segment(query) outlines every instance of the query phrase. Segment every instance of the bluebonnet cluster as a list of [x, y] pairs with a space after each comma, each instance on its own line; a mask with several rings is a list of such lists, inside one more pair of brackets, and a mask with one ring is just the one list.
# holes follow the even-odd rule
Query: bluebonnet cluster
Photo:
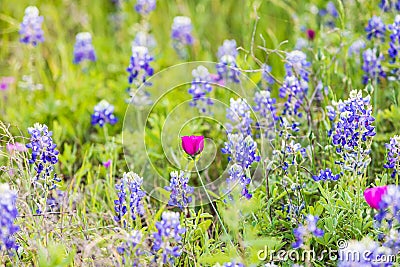
[[255, 105], [252, 109], [260, 115], [260, 117], [256, 124], [256, 127], [261, 129], [265, 134], [266, 137], [270, 138], [274, 138], [275, 128], [276, 122], [279, 122], [279, 118], [277, 114], [276, 103], [276, 99], [271, 97], [270, 91], [266, 90], [256, 91], [254, 98]]
[[361, 50], [365, 48], [366, 45], [364, 40], [360, 39], [354, 41], [349, 48], [348, 53], [349, 56], [357, 55], [358, 56]]
[[211, 80], [210, 74], [207, 68], [203, 66], [199, 66], [192, 71], [193, 80], [192, 81], [191, 86], [188, 91], [193, 97], [192, 101], [191, 101], [190, 105], [198, 108], [201, 113], [207, 113], [209, 106], [213, 105], [213, 102], [208, 95], [212, 91]]
[[117, 247], [117, 251], [123, 258], [123, 262], [126, 266], [127, 264], [127, 259], [130, 259], [133, 267], [136, 267], [141, 266], [140, 263], [140, 255], [143, 253], [139, 247], [140, 243], [141, 245], [143, 235], [142, 234], [139, 230], [133, 230], [128, 233], [127, 234], [126, 241], [121, 244], [121, 245]]
[[96, 61], [96, 56], [93, 45], [92, 44], [92, 38], [90, 33], [88, 32], [81, 32], [76, 35], [76, 41], [74, 47], [74, 58], [73, 63], [78, 64], [81, 62], [86, 60], [91, 61]]
[[127, 69], [126, 69], [129, 74], [128, 80], [130, 84], [135, 83], [138, 87], [143, 83], [147, 85], [151, 85], [147, 81], [148, 78], [153, 75], [154, 71], [150, 64], [154, 59], [149, 53], [147, 47], [141, 46], [132, 46], [132, 55], [130, 59], [130, 63]]
[[256, 154], [257, 150], [257, 144], [250, 135], [245, 136], [240, 133], [235, 133], [233, 134], [228, 134], [228, 141], [224, 143], [224, 147], [221, 151], [225, 154], [229, 154], [228, 160], [239, 165], [244, 169], [248, 169], [252, 163], [260, 161], [260, 157]]
[[379, 40], [384, 41], [385, 35], [386, 27], [381, 18], [376, 16], [374, 16], [368, 21], [368, 25], [366, 26], [365, 30], [367, 34], [367, 39], [370, 40], [374, 38]]
[[391, 169], [392, 169], [392, 173], [391, 175], [393, 178], [397, 174], [400, 169], [400, 136], [395, 136], [390, 139], [390, 142], [385, 144], [385, 146], [387, 150], [387, 161], [384, 165], [384, 168]]
[[304, 81], [308, 82], [309, 71], [308, 69], [311, 65], [311, 63], [307, 61], [307, 59], [306, 54], [301, 51], [297, 50], [295, 50], [287, 54], [285, 66], [286, 74], [288, 76], [300, 76]]
[[382, 260], [385, 259], [389, 259], [389, 256], [392, 255], [390, 249], [381, 246], [376, 242], [372, 240], [367, 236], [360, 241], [355, 240], [351, 240], [346, 242], [346, 248], [341, 248], [338, 252], [338, 267], [368, 266], [372, 267], [385, 266], [391, 266], [394, 264], [388, 260]]
[[0, 223], [0, 253], [5, 250], [12, 254], [12, 250], [17, 250], [18, 246], [15, 240], [14, 235], [19, 229], [19, 227], [15, 225], [15, 221], [18, 216], [18, 212], [16, 206], [17, 193], [9, 188], [9, 184], [0, 184], [0, 212], [1, 216]]
[[381, 3], [380, 1], [379, 6], [383, 11], [388, 12], [392, 10], [400, 11], [400, 0], [381, 0]]
[[319, 14], [320, 16], [325, 18], [325, 24], [329, 27], [331, 28], [335, 27], [335, 20], [338, 18], [339, 14], [333, 2], [331, 1], [329, 1], [326, 6], [325, 8], [320, 9]]
[[230, 133], [236, 129], [237, 131], [242, 133], [246, 135], [251, 133], [251, 125], [253, 121], [251, 117], [251, 113], [250, 108], [246, 100], [241, 98], [236, 99], [230, 98], [230, 106], [227, 110], [227, 114], [226, 116], [231, 122], [226, 124], [227, 130]]
[[117, 222], [121, 222], [124, 227], [126, 227], [126, 221], [128, 220], [123, 220], [124, 216], [128, 213], [128, 208], [127, 206], [129, 202], [129, 215], [132, 220], [136, 220], [137, 215], [143, 215], [145, 211], [143, 205], [142, 200], [146, 193], [140, 188], [143, 182], [143, 178], [136, 174], [137, 173], [129, 172], [124, 174], [120, 183], [115, 186], [117, 193], [118, 199], [114, 201], [115, 206], [114, 207], [116, 214], [113, 219]]
[[35, 46], [39, 43], [44, 42], [44, 34], [42, 28], [43, 17], [39, 15], [39, 11], [37, 7], [33, 6], [28, 6], [25, 10], [25, 14], [22, 22], [20, 26], [20, 32], [19, 30], [20, 38], [20, 42], [27, 44], [31, 44]]
[[318, 237], [323, 237], [324, 233], [325, 232], [321, 229], [317, 228], [317, 223], [319, 219], [319, 217], [308, 214], [305, 219], [305, 224], [299, 224], [298, 227], [293, 230], [294, 235], [296, 240], [296, 242], [292, 244], [292, 247], [296, 249], [301, 248], [304, 244], [306, 242], [313, 236]]
[[289, 142], [282, 141], [282, 149], [281, 151], [276, 151], [276, 150], [272, 153], [275, 155], [279, 153], [280, 152], [281, 156], [285, 159], [284, 160], [281, 167], [286, 175], [287, 173], [288, 175], [288, 169], [290, 165], [296, 165], [299, 163], [298, 160], [299, 157], [300, 161], [306, 158], [307, 156], [307, 150], [298, 143], [296, 143], [293, 139]]
[[111, 125], [115, 124], [118, 120], [114, 115], [114, 106], [110, 104], [105, 100], [101, 100], [94, 108], [94, 112], [91, 116], [91, 124], [93, 125], [97, 125], [97, 124], [101, 127], [102, 127], [107, 123], [111, 124]]
[[303, 115], [300, 109], [302, 107], [304, 100], [307, 95], [308, 89], [308, 84], [304, 79], [299, 79], [295, 76], [286, 76], [282, 86], [280, 87], [279, 92], [279, 96], [282, 98], [286, 98], [286, 102], [284, 104], [284, 108], [282, 114], [283, 115], [295, 116], [296, 117], [301, 118]]
[[350, 92], [350, 99], [336, 103], [337, 109], [333, 128], [331, 133], [333, 146], [336, 146], [336, 152], [342, 156], [342, 160], [335, 163], [342, 165], [343, 169], [353, 171], [357, 170], [359, 174], [366, 168], [370, 161], [369, 157], [370, 149], [370, 142], [376, 133], [375, 128], [372, 124], [375, 120], [372, 114], [372, 107], [370, 101], [370, 96], [363, 97], [361, 91], [354, 90]]
[[180, 216], [179, 212], [163, 211], [161, 221], [156, 222], [155, 226], [157, 231], [152, 234], [152, 236], [154, 239], [152, 250], [155, 254], [155, 261], [158, 262], [160, 258], [163, 264], [169, 263], [173, 265], [175, 258], [179, 257], [182, 254], [181, 247], [182, 234], [187, 230], [180, 225]]
[[135, 7], [136, 12], [137, 12], [142, 15], [146, 15], [148, 14], [156, 8], [156, 0], [137, 0]]
[[383, 194], [381, 200], [379, 204], [379, 208], [378, 213], [374, 216], [375, 222], [375, 227], [383, 229], [383, 233], [379, 236], [383, 241], [383, 246], [391, 249], [393, 254], [397, 254], [400, 249], [400, 232], [398, 228], [400, 224], [400, 187], [395, 185], [388, 185], [385, 194]]
[[[52, 131], [49, 131], [47, 126], [37, 123], [35, 123], [33, 127], [28, 127], [28, 132], [30, 135], [30, 143], [27, 144], [26, 147], [31, 150], [31, 157], [29, 160], [29, 164], [34, 164], [35, 173], [34, 180], [34, 185], [40, 187], [45, 193], [56, 188], [56, 184], [61, 181], [58, 177], [54, 170], [54, 166], [58, 161], [58, 156], [59, 152], [56, 150], [57, 145], [53, 143], [52, 136]], [[41, 209], [39, 206], [39, 212]]]
[[373, 81], [378, 81], [379, 83], [379, 77], [383, 77], [382, 78], [386, 77], [386, 73], [383, 71], [381, 63], [384, 59], [383, 55], [374, 48], [375, 49], [368, 49], [363, 52], [363, 60], [364, 60], [362, 68], [365, 73], [363, 77], [363, 84], [367, 84], [370, 79]]
[[400, 15], [396, 15], [395, 20], [393, 24], [388, 25], [388, 29], [391, 33], [390, 36], [390, 40], [388, 52], [389, 56], [392, 60], [392, 62], [395, 62], [400, 56]]
[[328, 181], [326, 180], [336, 181], [340, 178], [340, 174], [333, 174], [331, 169], [327, 168], [324, 170], [320, 170], [320, 173], [318, 175], [314, 175], [313, 177], [314, 181]]
[[248, 192], [248, 185], [250, 184], [251, 180], [250, 168], [253, 163], [260, 161], [260, 157], [256, 154], [257, 150], [257, 144], [249, 134], [245, 137], [240, 133], [233, 134], [228, 134], [228, 142], [225, 142], [225, 145], [221, 152], [229, 155], [228, 160], [233, 164], [229, 170], [229, 178], [227, 178], [227, 183], [231, 190], [233, 185], [237, 183], [241, 185], [242, 189], [241, 191], [242, 195], [249, 199], [253, 196]]
[[182, 210], [187, 207], [192, 200], [191, 196], [194, 192], [194, 188], [188, 185], [189, 179], [189, 174], [182, 171], [178, 172], [179, 171], [172, 171], [170, 174], [171, 179], [170, 180], [170, 185], [165, 187], [166, 190], [170, 192], [170, 197], [168, 205], [172, 206], [176, 206]]
[[216, 66], [218, 75], [219, 75], [219, 80], [227, 81], [229, 80], [235, 83], [239, 83], [240, 82], [239, 78], [240, 72], [237, 65], [236, 59], [238, 54], [235, 40], [225, 40], [222, 46], [220, 46], [218, 50], [217, 57], [219, 61]]
[[178, 54], [181, 58], [186, 58], [187, 56], [186, 46], [191, 46], [194, 42], [194, 38], [192, 34], [192, 25], [191, 20], [189, 17], [183, 16], [178, 16], [173, 19], [171, 34], [172, 42], [173, 47]]

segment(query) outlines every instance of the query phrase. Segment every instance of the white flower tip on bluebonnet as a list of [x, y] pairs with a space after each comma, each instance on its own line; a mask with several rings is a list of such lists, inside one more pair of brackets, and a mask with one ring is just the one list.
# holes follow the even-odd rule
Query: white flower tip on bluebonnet
[[192, 70], [192, 74], [193, 78], [198, 79], [200, 79], [202, 81], [209, 81], [210, 77], [209, 70], [205, 67], [202, 65], [201, 65], [197, 67], [198, 68]]
[[176, 16], [173, 20], [172, 28], [179, 28], [184, 27], [191, 26], [191, 19], [189, 17], [183, 16]]
[[35, 6], [28, 6], [25, 10], [25, 16], [31, 17], [35, 17], [39, 16], [39, 9]]
[[94, 107], [94, 111], [96, 112], [100, 112], [107, 111], [107, 113], [112, 113], [114, 110], [114, 106], [112, 105], [107, 101], [103, 99]]
[[135, 55], [146, 55], [148, 52], [148, 48], [144, 46], [140, 46], [132, 45], [132, 54]]
[[149, 34], [144, 31], [139, 31], [135, 36], [135, 38], [132, 43], [132, 46], [144, 46], [151, 50], [152, 49], [153, 49], [156, 47], [157, 43], [153, 35], [151, 34]]
[[226, 39], [223, 43], [218, 49], [218, 53], [217, 54], [218, 58], [222, 61], [222, 57], [226, 56], [230, 56], [231, 57], [235, 60], [235, 57], [236, 59], [238, 53], [237, 50], [237, 45], [235, 40], [233, 39], [230, 40]]
[[17, 194], [16, 191], [10, 189], [10, 186], [6, 183], [2, 184], [0, 184], [0, 206], [3, 205], [9, 207], [10, 211], [11, 210], [14, 204], [14, 200], [15, 200]]
[[135, 182], [138, 186], [142, 185], [143, 181], [143, 178], [141, 177], [136, 173], [132, 172], [127, 172], [129, 173], [124, 173], [123, 175], [123, 179], [126, 181], [131, 181]]
[[92, 40], [92, 37], [90, 33], [88, 32], [81, 32], [76, 35], [76, 40], [79, 41], [88, 41], [88, 42]]

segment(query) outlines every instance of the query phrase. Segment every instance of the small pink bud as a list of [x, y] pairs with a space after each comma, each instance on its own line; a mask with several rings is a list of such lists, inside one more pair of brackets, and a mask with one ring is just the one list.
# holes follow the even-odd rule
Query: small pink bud
[[104, 162], [103, 161], [103, 165], [105, 168], [109, 168], [110, 167], [112, 162], [110, 158], [108, 161]]
[[314, 41], [315, 35], [315, 31], [311, 29], [307, 29], [306, 32], [307, 38], [312, 41], [313, 39]]
[[182, 147], [185, 152], [189, 155], [193, 157], [202, 152], [204, 147], [204, 136], [183, 136], [182, 138], [181, 136], [182, 142]]
[[382, 199], [382, 196], [386, 193], [387, 189], [387, 188], [386, 184], [385, 186], [380, 186], [371, 188], [367, 188], [364, 192], [364, 197], [367, 203], [370, 207], [375, 209], [379, 209], [380, 207], [379, 205]]

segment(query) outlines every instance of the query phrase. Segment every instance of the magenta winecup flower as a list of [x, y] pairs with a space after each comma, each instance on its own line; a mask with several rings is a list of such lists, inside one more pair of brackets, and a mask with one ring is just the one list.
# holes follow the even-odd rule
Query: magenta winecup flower
[[379, 205], [382, 199], [382, 196], [386, 193], [387, 189], [387, 188], [386, 184], [385, 186], [379, 186], [371, 188], [366, 189], [364, 192], [364, 197], [367, 203], [370, 207], [375, 209], [379, 209], [380, 207]]
[[182, 147], [185, 152], [189, 155], [193, 157], [197, 155], [203, 151], [204, 145], [204, 136], [183, 136], [182, 138], [181, 136], [182, 142]]

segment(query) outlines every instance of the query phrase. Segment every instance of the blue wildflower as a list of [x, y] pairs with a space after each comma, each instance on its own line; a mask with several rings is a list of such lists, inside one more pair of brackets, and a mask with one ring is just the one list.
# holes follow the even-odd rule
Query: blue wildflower
[[118, 120], [114, 115], [114, 106], [110, 104], [105, 100], [101, 100], [94, 108], [94, 112], [91, 116], [91, 124], [94, 125], [98, 124], [101, 128], [102, 127], [107, 123], [111, 124], [111, 125], [115, 124]]
[[261, 68], [262, 70], [262, 77], [264, 81], [271, 85], [275, 83], [275, 81], [273, 77], [271, 75], [272, 67], [266, 64], [263, 64]]
[[77, 64], [85, 60], [94, 61], [96, 61], [96, 56], [93, 45], [92, 44], [92, 38], [90, 33], [86, 32], [81, 32], [76, 35], [76, 41], [74, 47], [74, 63]]
[[154, 239], [153, 243], [152, 250], [155, 254], [155, 261], [158, 262], [158, 260], [161, 256], [161, 262], [165, 264], [169, 263], [173, 265], [175, 258], [179, 257], [182, 254], [181, 247], [182, 234], [185, 233], [186, 229], [181, 227], [180, 220], [180, 216], [179, 212], [163, 211], [161, 221], [155, 223], [156, 231], [151, 235]]
[[232, 98], [230, 100], [230, 106], [227, 110], [227, 114], [226, 116], [231, 122], [226, 124], [227, 131], [231, 133], [235, 129], [244, 134], [251, 134], [251, 125], [253, 121], [251, 117], [251, 113], [250, 108], [245, 99], [239, 98], [236, 100]]
[[248, 199], [252, 198], [252, 194], [249, 193], [248, 189], [248, 185], [249, 185], [251, 181], [251, 177], [249, 177], [247, 172], [241, 166], [237, 164], [233, 164], [228, 170], [229, 176], [227, 179], [227, 182], [229, 189], [228, 191], [232, 191], [234, 186], [238, 184], [241, 186], [241, 194]]
[[228, 142], [225, 142], [224, 147], [221, 151], [225, 154], [230, 154], [228, 160], [239, 165], [244, 169], [249, 168], [254, 162], [258, 162], [261, 158], [256, 154], [257, 150], [257, 143], [253, 140], [251, 136], [249, 135], [245, 137], [240, 133], [236, 133], [234, 134], [228, 134]]
[[18, 216], [18, 212], [16, 206], [17, 193], [9, 188], [9, 184], [0, 184], [0, 212], [1, 216], [0, 223], [0, 251], [7, 251], [11, 254], [16, 250], [19, 248], [15, 240], [14, 234], [19, 231], [19, 227], [15, 225], [15, 221]]
[[400, 56], [400, 15], [397, 15], [393, 24], [389, 25], [388, 24], [388, 29], [391, 33], [390, 36], [390, 40], [388, 52], [390, 58], [391, 57], [392, 58], [392, 62], [395, 62]]
[[150, 51], [154, 49], [156, 47], [157, 43], [153, 35], [148, 33], [144, 31], [139, 31], [135, 36], [135, 37], [132, 43], [132, 47], [139, 46], [147, 47]]
[[182, 171], [178, 172], [179, 171], [172, 171], [170, 174], [171, 177], [169, 186], [165, 186], [165, 189], [170, 192], [170, 197], [168, 205], [172, 206], [176, 206], [182, 210], [187, 207], [192, 200], [191, 194], [192, 195], [194, 191], [193, 187], [189, 186], [188, 182], [189, 182], [189, 174]]
[[138, 87], [142, 84], [151, 85], [146, 80], [153, 75], [154, 71], [150, 64], [154, 59], [149, 53], [147, 47], [141, 46], [132, 46], [132, 55], [130, 59], [130, 63], [127, 69], [126, 69], [129, 74], [128, 80], [130, 84], [135, 83]]
[[387, 162], [388, 163], [384, 164], [384, 168], [391, 169], [392, 169], [392, 173], [391, 176], [394, 177], [400, 170], [400, 136], [395, 136], [391, 138], [390, 137], [390, 142], [385, 144], [385, 146], [387, 150]]
[[319, 217], [318, 216], [314, 216], [310, 214], [306, 216], [305, 225], [301, 224], [297, 225], [299, 226], [293, 230], [294, 235], [296, 240], [296, 242], [292, 244], [292, 247], [296, 249], [301, 248], [304, 244], [306, 242], [313, 236], [318, 237], [323, 237], [324, 233], [325, 232], [321, 229], [317, 228], [317, 223], [319, 219]]
[[365, 48], [366, 45], [364, 40], [360, 39], [355, 41], [354, 41], [349, 48], [348, 53], [348, 54], [350, 57], [354, 55], [359, 55], [360, 51]]
[[363, 84], [367, 84], [370, 79], [373, 81], [377, 80], [379, 83], [379, 77], [383, 77], [382, 78], [386, 77], [386, 73], [383, 71], [381, 63], [384, 59], [383, 55], [380, 52], [379, 55], [377, 51], [374, 47], [374, 49], [368, 49], [364, 51], [363, 56], [363, 60], [364, 60], [362, 68], [365, 73], [363, 77]]
[[43, 21], [43, 17], [39, 15], [39, 11], [37, 7], [33, 6], [28, 6], [25, 10], [25, 14], [22, 22], [20, 26], [20, 32], [19, 30], [20, 38], [20, 43], [31, 44], [35, 46], [39, 43], [44, 42], [44, 35], [42, 30], [41, 25]]
[[225, 81], [230, 80], [235, 83], [239, 83], [240, 81], [239, 79], [240, 71], [237, 66], [236, 58], [238, 54], [235, 40], [225, 40], [222, 46], [219, 47], [217, 55], [219, 61], [216, 66], [219, 77], [219, 80], [223, 80]]
[[148, 14], [156, 8], [156, 0], [137, 0], [135, 7], [136, 12], [137, 12], [142, 15], [146, 15]]
[[379, 39], [382, 41], [384, 41], [386, 27], [381, 18], [376, 16], [373, 16], [368, 22], [368, 24], [365, 29], [365, 30], [367, 34], [367, 39], [370, 40], [373, 38]]
[[379, 6], [384, 12], [388, 12], [392, 10], [400, 11], [400, 0], [381, 0], [381, 3], [380, 1]]
[[136, 174], [137, 173], [129, 172], [124, 174], [121, 180], [120, 184], [116, 184], [115, 188], [117, 191], [118, 200], [114, 200], [114, 210], [117, 215], [113, 217], [116, 222], [123, 222], [123, 226], [126, 227], [126, 221], [122, 219], [128, 211], [128, 202], [129, 204], [130, 218], [135, 221], [138, 215], [144, 215], [145, 210], [143, 205], [142, 200], [146, 193], [140, 188], [143, 182], [143, 178]]
[[193, 45], [194, 41], [194, 39], [192, 35], [192, 26], [191, 19], [188, 17], [182, 16], [178, 16], [174, 18], [172, 25], [171, 37], [173, 41], [173, 46], [180, 56], [183, 57], [185, 56], [181, 50], [187, 45]]
[[301, 51], [297, 50], [295, 50], [287, 54], [286, 59], [285, 68], [287, 76], [300, 76], [304, 81], [308, 82], [309, 70], [308, 70], [311, 65], [311, 63], [307, 61], [307, 59], [306, 54]]
[[320, 170], [320, 173], [318, 175], [314, 175], [312, 178], [315, 180], [313, 181], [328, 181], [326, 180], [336, 181], [340, 178], [340, 174], [333, 174], [331, 169], [327, 168], [324, 170]]
[[286, 98], [286, 102], [284, 103], [284, 107], [282, 115], [293, 115], [301, 118], [303, 114], [300, 110], [307, 95], [308, 89], [308, 84], [304, 79], [299, 79], [295, 76], [286, 76], [284, 81], [282, 85], [279, 90], [279, 96], [282, 98]]
[[213, 101], [207, 95], [212, 91], [211, 80], [210, 74], [207, 68], [203, 66], [200, 66], [192, 71], [193, 78], [189, 92], [193, 97], [192, 101], [191, 101], [190, 105], [198, 108], [201, 113], [207, 113], [208, 107], [209, 106], [213, 105]]

